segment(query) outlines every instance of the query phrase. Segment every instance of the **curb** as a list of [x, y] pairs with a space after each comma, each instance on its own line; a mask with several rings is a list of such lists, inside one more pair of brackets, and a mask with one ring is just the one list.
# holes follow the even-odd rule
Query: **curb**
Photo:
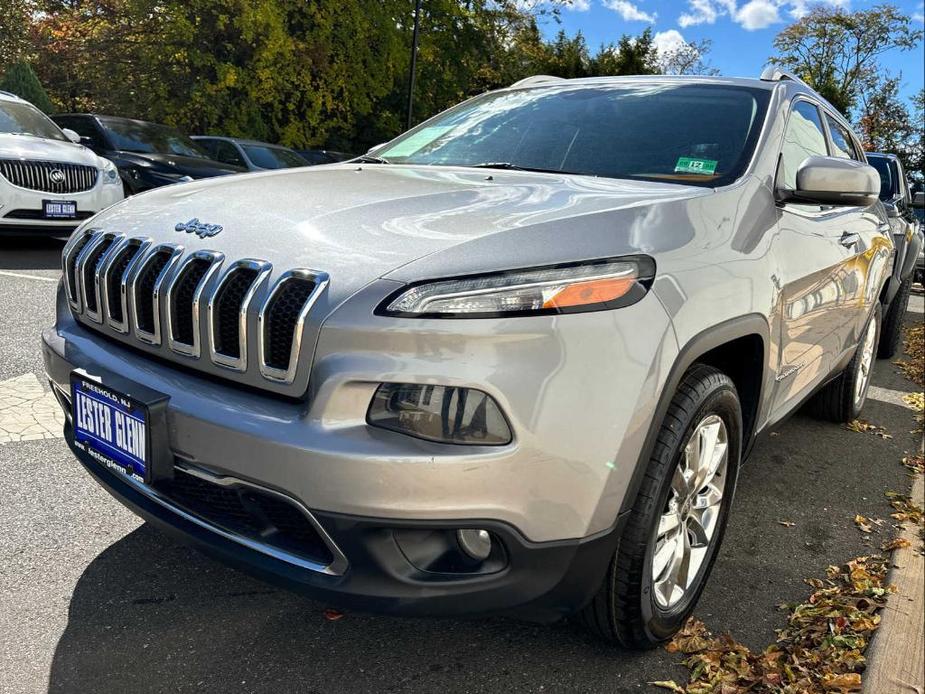
[[[863, 691], [867, 694], [923, 694], [925, 690], [925, 557], [922, 553], [922, 540], [917, 526], [906, 522], [900, 535], [912, 544], [894, 551], [889, 579], [897, 589], [882, 613], [882, 622], [867, 653], [868, 668], [865, 673]], [[925, 496], [925, 476], [919, 474], [914, 477], [911, 494], [913, 501], [922, 507]]]

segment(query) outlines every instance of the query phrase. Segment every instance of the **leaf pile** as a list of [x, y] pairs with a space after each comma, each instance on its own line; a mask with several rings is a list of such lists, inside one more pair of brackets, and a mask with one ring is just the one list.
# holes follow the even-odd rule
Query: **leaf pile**
[[905, 329], [904, 346], [906, 354], [911, 357], [911, 360], [899, 360], [894, 363], [900, 367], [906, 377], [915, 382], [921, 387], [925, 388], [925, 325], [920, 325]]
[[871, 423], [865, 420], [855, 419], [844, 425], [844, 428], [859, 433], [869, 433], [884, 439], [892, 439], [891, 435], [887, 433], [885, 428]]
[[857, 558], [841, 567], [829, 566], [825, 579], [810, 579], [806, 582], [817, 590], [803, 603], [781, 607], [790, 611], [787, 626], [778, 632], [777, 642], [769, 646], [761, 653], [754, 653], [728, 635], [717, 637], [710, 633], [701, 621], [691, 618], [682, 630], [666, 647], [669, 652], [687, 655], [684, 663], [690, 670], [689, 683], [683, 687], [670, 680], [651, 684], [682, 694], [737, 694], [752, 693], [785, 694], [838, 693], [860, 691], [865, 659], [863, 653], [880, 622], [879, 612], [893, 588], [885, 583], [889, 564], [881, 556]]

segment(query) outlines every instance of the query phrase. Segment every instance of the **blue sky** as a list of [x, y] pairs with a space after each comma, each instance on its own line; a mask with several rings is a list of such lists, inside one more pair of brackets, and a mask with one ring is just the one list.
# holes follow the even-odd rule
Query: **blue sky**
[[[772, 42], [778, 31], [799, 18], [815, 2], [811, 0], [571, 0], [571, 7], [563, 10], [561, 26], [551, 21], [544, 24], [543, 31], [552, 36], [562, 27], [570, 34], [582, 31], [593, 51], [601, 44], [618, 40], [622, 34], [638, 34], [651, 25], [659, 43], [667, 44], [682, 39], [688, 41], [712, 40], [708, 61], [726, 76], [757, 76], [773, 51]], [[907, 97], [921, 89], [925, 78], [925, 49], [921, 44], [916, 50], [905, 52], [891, 52], [882, 57], [882, 63], [895, 74], [903, 73], [903, 94]], [[922, 0], [892, 0], [921, 27], [925, 22]], [[851, 10], [868, 8], [876, 4], [870, 0], [822, 0], [827, 4]]]

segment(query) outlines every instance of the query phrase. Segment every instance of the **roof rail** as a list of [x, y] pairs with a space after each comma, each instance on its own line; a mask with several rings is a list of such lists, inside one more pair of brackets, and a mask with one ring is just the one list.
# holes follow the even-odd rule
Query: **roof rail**
[[783, 81], [787, 80], [797, 82], [801, 84], [805, 84], [805, 82], [793, 73], [776, 66], [770, 65], [763, 70], [760, 76], [761, 81]]
[[509, 86], [513, 87], [517, 87], [534, 86], [540, 84], [562, 82], [566, 80], [564, 78], [547, 75], [533, 75], [520, 80]]

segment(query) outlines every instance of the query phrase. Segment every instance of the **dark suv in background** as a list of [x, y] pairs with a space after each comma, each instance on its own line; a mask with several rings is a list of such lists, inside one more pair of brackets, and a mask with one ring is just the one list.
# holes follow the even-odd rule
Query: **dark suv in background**
[[888, 290], [892, 295], [889, 307], [884, 316], [878, 351], [880, 358], [892, 357], [898, 350], [901, 340], [903, 323], [913, 282], [916, 278], [916, 262], [923, 250], [923, 230], [913, 208], [913, 196], [902, 164], [897, 155], [871, 152], [866, 154], [867, 162], [876, 169], [880, 177], [881, 185], [879, 197], [887, 212], [896, 249], [896, 255]]
[[159, 186], [205, 178], [242, 172], [246, 169], [210, 159], [208, 154], [187, 136], [170, 126], [126, 118], [92, 114], [61, 114], [52, 117], [59, 126], [73, 130], [81, 136], [81, 143], [115, 163], [118, 169], [126, 195], [142, 192]]

